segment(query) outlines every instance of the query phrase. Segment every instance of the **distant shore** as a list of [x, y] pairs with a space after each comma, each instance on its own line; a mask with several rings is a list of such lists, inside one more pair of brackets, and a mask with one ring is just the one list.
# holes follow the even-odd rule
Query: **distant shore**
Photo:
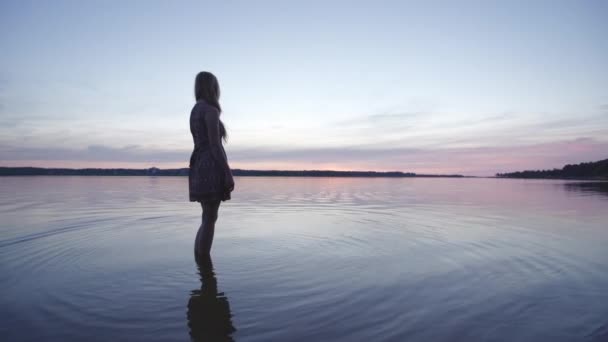
[[576, 180], [608, 180], [608, 159], [592, 162], [587, 162], [576, 164], [566, 164], [562, 169], [542, 170], [529, 170], [505, 173], [500, 173], [496, 174], [496, 177], [501, 178], [536, 179], [553, 179]]
[[[17, 167], [0, 167], [0, 176], [188, 176], [189, 168], [167, 169], [161, 169], [154, 167], [143, 169], [111, 168], [84, 168], [80, 169], [64, 168]], [[232, 169], [233, 175], [238, 176], [267, 177], [366, 177], [411, 178], [415, 177], [426, 178], [480, 178], [472, 176], [466, 176], [458, 174], [417, 174], [412, 172], [392, 171], [385, 172], [381, 171], [346, 171], [324, 170], [256, 170]], [[530, 170], [506, 173], [498, 173], [493, 177], [480, 177], [487, 178], [536, 179], [585, 180], [608, 181], [608, 159], [571, 165], [565, 165], [562, 169], [542, 170]]]
[[[102, 168], [87, 168], [81, 169], [59, 168], [19, 167], [0, 167], [0, 176], [188, 176], [188, 168], [172, 169], [161, 169], [153, 167], [148, 169]], [[269, 176], [280, 177], [381, 177], [402, 178], [415, 177], [438, 178], [465, 178], [466, 176], [455, 174], [418, 174], [409, 172], [393, 171], [388, 172], [366, 171], [344, 171], [322, 170], [255, 170], [233, 169], [232, 171], [234, 176], [260, 176], [265, 177]]]

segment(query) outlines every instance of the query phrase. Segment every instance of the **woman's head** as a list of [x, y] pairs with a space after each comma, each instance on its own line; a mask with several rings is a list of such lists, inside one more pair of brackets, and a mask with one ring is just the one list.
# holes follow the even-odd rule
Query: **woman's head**
[[195, 79], [195, 97], [197, 101], [202, 100], [215, 107], [221, 111], [221, 108], [219, 104], [220, 90], [219, 84], [217, 78], [210, 72], [203, 71], [198, 73]]
[[[195, 79], [195, 85], [194, 89], [195, 97], [196, 101], [204, 100], [208, 104], [218, 109], [221, 114], [222, 109], [219, 103], [220, 91], [219, 83], [216, 77], [210, 72], [203, 71], [198, 73]], [[224, 125], [220, 120], [219, 124], [220, 128], [220, 137], [226, 141], [227, 139], [227, 133]]]

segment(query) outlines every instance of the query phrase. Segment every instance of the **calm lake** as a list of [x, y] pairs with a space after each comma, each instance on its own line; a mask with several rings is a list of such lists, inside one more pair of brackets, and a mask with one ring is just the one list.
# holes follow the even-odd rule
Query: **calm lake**
[[185, 341], [190, 340], [287, 341], [608, 341], [608, 183], [543, 180], [392, 178], [321, 178], [237, 177], [233, 200], [221, 204], [211, 263], [194, 263], [193, 241], [200, 222], [200, 205], [188, 201], [187, 177], [58, 177], [0, 177], [0, 335], [3, 341]]

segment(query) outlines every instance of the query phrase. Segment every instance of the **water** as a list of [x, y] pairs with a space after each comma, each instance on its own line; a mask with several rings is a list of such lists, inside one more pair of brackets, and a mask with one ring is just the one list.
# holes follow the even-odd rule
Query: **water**
[[222, 204], [213, 252], [213, 264], [202, 263], [200, 274], [193, 257], [193, 240], [200, 221], [200, 207], [187, 201], [187, 178], [173, 177], [0, 177], [0, 336], [6, 341], [168, 341], [233, 339], [239, 341], [603, 341], [608, 339], [608, 190], [605, 184], [539, 180], [457, 179], [238, 178], [233, 200]]

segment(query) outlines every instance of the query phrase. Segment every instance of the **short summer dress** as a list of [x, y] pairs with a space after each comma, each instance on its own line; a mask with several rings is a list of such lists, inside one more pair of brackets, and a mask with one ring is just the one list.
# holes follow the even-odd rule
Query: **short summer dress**
[[[189, 197], [190, 201], [204, 202], [211, 201], [225, 201], [230, 199], [230, 192], [225, 190], [224, 186], [225, 172], [220, 161], [215, 158], [211, 152], [212, 146], [210, 143], [205, 116], [211, 111], [216, 111], [218, 110], [203, 101], [198, 101], [192, 109], [190, 117], [190, 129], [193, 137], [194, 145], [194, 149], [191, 155], [189, 167]], [[225, 152], [220, 140], [219, 146], [221, 152], [225, 157]]]

